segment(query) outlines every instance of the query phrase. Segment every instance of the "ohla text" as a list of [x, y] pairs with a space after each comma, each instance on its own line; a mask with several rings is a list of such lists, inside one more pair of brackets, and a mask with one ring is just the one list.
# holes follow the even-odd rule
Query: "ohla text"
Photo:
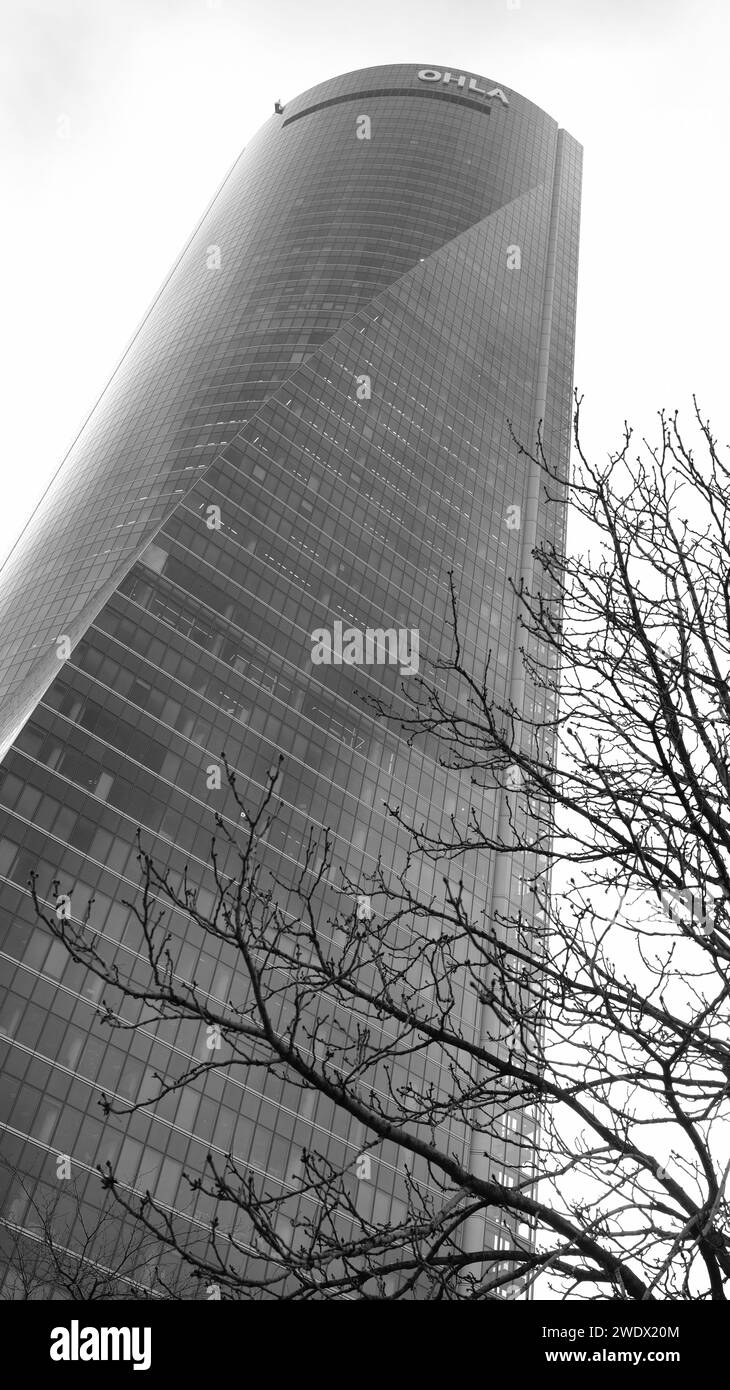
[[504, 91], [499, 88], [487, 89], [478, 85], [478, 79], [461, 74], [456, 75], [450, 72], [431, 69], [423, 69], [418, 71], [418, 78], [422, 81], [447, 85], [453, 82], [459, 88], [464, 89], [471, 93], [500, 101], [504, 107], [509, 107], [509, 101]]

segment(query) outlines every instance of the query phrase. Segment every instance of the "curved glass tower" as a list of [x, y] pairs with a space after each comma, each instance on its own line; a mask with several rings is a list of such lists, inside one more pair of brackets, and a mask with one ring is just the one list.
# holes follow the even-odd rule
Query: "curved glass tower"
[[[580, 193], [580, 147], [532, 102], [488, 79], [438, 67], [395, 65], [350, 72], [307, 91], [271, 117], [240, 156], [164, 284], [101, 398], [0, 574], [0, 695], [0, 835], [4, 1156], [0, 1216], [22, 1228], [32, 1185], [52, 1185], [58, 1153], [67, 1154], [92, 1206], [99, 1201], [95, 1166], [110, 1157], [122, 1179], [195, 1223], [210, 1219], [205, 1197], [192, 1198], [182, 1172], [199, 1172], [211, 1147], [280, 1185], [289, 1181], [303, 1145], [345, 1165], [358, 1156], [364, 1135], [335, 1122], [329, 1101], [241, 1076], [193, 1085], [145, 1116], [101, 1123], [98, 1092], [137, 1100], [155, 1071], [169, 1077], [202, 1053], [187, 1029], [111, 1033], [94, 1021], [99, 987], [35, 921], [26, 881], [34, 868], [46, 896], [56, 875], [75, 904], [95, 896], [93, 923], [132, 969], [138, 944], [121, 900], [136, 895], [136, 827], [160, 866], [205, 874], [213, 811], [226, 807], [208, 772], [224, 749], [248, 801], [255, 801], [278, 754], [284, 753], [283, 812], [268, 848], [282, 878], [293, 882], [310, 824], [334, 830], [333, 877], [360, 881], [380, 857], [391, 872], [402, 864], [405, 845], [383, 808], [387, 799], [434, 823], [469, 808], [469, 780], [441, 770], [428, 747], [411, 748], [370, 714], [362, 696], [393, 696], [416, 666], [440, 655], [449, 621], [448, 572], [454, 570], [467, 652], [493, 651], [495, 692], [507, 695], [513, 675], [517, 624], [508, 580], [537, 541], [555, 539], [562, 520], [535, 507], [534, 481], [510, 441], [508, 419], [519, 438], [532, 440], [539, 420], [551, 459], [568, 463]], [[234, 963], [183, 918], [171, 921], [178, 973], [225, 1001], [235, 989]], [[397, 1220], [406, 1207], [398, 1153], [383, 1145], [366, 1195], [375, 1220]], [[391, 638], [374, 638], [360, 666], [311, 657], [336, 647], [347, 629], [409, 635], [398, 663], [383, 660]], [[489, 903], [491, 869], [474, 865], [464, 881], [476, 911]], [[200, 886], [199, 908], [212, 904], [210, 887]]]

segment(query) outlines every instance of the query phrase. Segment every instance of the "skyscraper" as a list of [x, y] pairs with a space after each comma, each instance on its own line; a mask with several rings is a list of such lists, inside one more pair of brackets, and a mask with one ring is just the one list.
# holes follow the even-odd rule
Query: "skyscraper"
[[[186, 1090], [164, 1114], [102, 1126], [96, 1104], [99, 1091], [136, 1099], [153, 1073], [177, 1066], [173, 1039], [103, 1032], [94, 1021], [98, 987], [36, 923], [26, 880], [37, 869], [42, 893], [57, 875], [76, 905], [94, 894], [94, 927], [130, 958], [127, 899], [137, 886], [135, 836], [139, 825], [160, 866], [203, 872], [219, 791], [209, 773], [224, 748], [246, 794], [255, 798], [279, 752], [284, 755], [283, 810], [269, 848], [290, 873], [300, 861], [309, 824], [333, 827], [335, 868], [357, 881], [381, 858], [395, 871], [404, 842], [383, 811], [385, 799], [406, 803], [416, 815], [468, 808], [470, 785], [378, 722], [361, 697], [389, 694], [441, 651], [449, 616], [447, 572], [455, 571], [467, 653], [493, 649], [495, 692], [508, 693], [515, 671], [516, 615], [508, 581], [537, 541], [555, 539], [556, 514], [541, 514], [527, 462], [517, 460], [508, 429], [531, 441], [539, 421], [552, 459], [567, 463], [578, 244], [580, 149], [544, 112], [497, 82], [442, 68], [394, 65], [356, 71], [318, 85], [275, 112], [239, 157], [181, 255], [0, 575], [2, 959], [8, 987], [2, 1001], [4, 1153], [24, 1184], [7, 1176], [0, 1214], [22, 1227], [29, 1183], [49, 1183], [56, 1154], [69, 1154], [76, 1175], [95, 1183], [94, 1166], [110, 1157], [124, 1181], [194, 1220], [182, 1170], [200, 1171], [209, 1147], [283, 1183], [306, 1130], [337, 1158], [360, 1151], [361, 1134], [330, 1134], [332, 1117], [323, 1102], [304, 1116], [285, 1093], [261, 1094], [255, 1082]], [[182, 920], [173, 924], [177, 972], [224, 1000], [231, 989], [231, 965]], [[392, 1155], [383, 1153], [372, 1195], [383, 1220], [404, 1210], [404, 1182]], [[492, 875], [472, 866], [464, 886], [478, 910], [496, 890]], [[349, 632], [363, 635], [358, 662], [337, 661]]]

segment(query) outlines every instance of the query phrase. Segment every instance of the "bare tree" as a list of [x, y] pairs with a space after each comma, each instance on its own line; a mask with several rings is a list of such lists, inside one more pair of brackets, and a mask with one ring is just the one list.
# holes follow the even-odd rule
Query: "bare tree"
[[0, 1224], [0, 1252], [3, 1270], [0, 1301], [40, 1300], [105, 1301], [188, 1298], [196, 1296], [193, 1281], [182, 1276], [180, 1262], [143, 1227], [120, 1219], [116, 1204], [107, 1198], [100, 1208], [89, 1210], [75, 1182], [59, 1183], [54, 1193], [42, 1195], [33, 1189], [33, 1184], [16, 1178], [16, 1206], [22, 1202], [22, 1216], [17, 1220], [5, 1217]]
[[[335, 1136], [356, 1135], [357, 1150], [315, 1132], [280, 1179], [255, 1174], [243, 1154], [209, 1158], [206, 1172], [189, 1174], [192, 1191], [205, 1191], [216, 1209], [205, 1248], [152, 1197], [135, 1198], [110, 1169], [104, 1176], [124, 1209], [225, 1297], [482, 1299], [546, 1288], [568, 1299], [724, 1299], [730, 1275], [728, 1236], [729, 1107], [730, 689], [730, 470], [695, 406], [701, 458], [684, 441], [677, 418], [660, 417], [660, 442], [633, 455], [631, 431], [604, 464], [591, 463], [581, 448], [577, 405], [575, 470], [569, 484], [582, 550], [536, 544], [531, 582], [517, 581], [524, 699], [499, 693], [490, 653], [480, 663], [462, 640], [455, 589], [450, 655], [408, 688], [410, 704], [379, 709], [411, 742], [421, 741], [474, 792], [465, 802], [414, 825], [405, 806], [389, 805], [391, 820], [410, 835], [411, 850], [397, 874], [380, 865], [367, 883], [330, 883], [330, 838], [311, 837], [295, 880], [285, 881], [268, 860], [267, 845], [278, 814], [275, 771], [258, 806], [246, 805], [233, 770], [212, 848], [215, 907], [198, 911], [197, 884], [162, 871], [140, 843], [141, 890], [133, 905], [140, 967], [126, 974], [93, 930], [93, 903], [82, 922], [59, 918], [35, 892], [37, 911], [72, 954], [105, 983], [104, 1018], [115, 1030], [175, 1020], [217, 1042], [181, 1075], [159, 1078], [159, 1093], [127, 1105], [107, 1096], [107, 1111], [128, 1114], [219, 1073], [298, 1096], [303, 1121], [313, 1095], [328, 1100]], [[237, 967], [228, 1000], [218, 1000], [176, 971], [177, 945], [167, 917], [174, 908]], [[389, 1211], [376, 1201], [374, 1171], [398, 1171], [405, 1200]], [[537, 444], [545, 508], [566, 489]], [[492, 887], [485, 909], [467, 885], [467, 863]]]

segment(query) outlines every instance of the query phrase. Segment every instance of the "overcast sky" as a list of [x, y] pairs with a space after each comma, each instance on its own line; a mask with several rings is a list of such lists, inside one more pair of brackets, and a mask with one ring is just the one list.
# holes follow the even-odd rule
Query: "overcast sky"
[[648, 432], [661, 405], [689, 410], [696, 391], [722, 442], [730, 436], [726, 323], [728, 316], [728, 51], [730, 8], [723, 0], [520, 0], [267, 0], [2, 0], [0, 7], [0, 117], [5, 215], [3, 219], [3, 507], [0, 513], [0, 559], [4, 557], [85, 419], [177, 253], [237, 154], [274, 108], [317, 82], [363, 65], [410, 62], [480, 74], [537, 102], [585, 145], [576, 383], [585, 396], [586, 436], [591, 446], [604, 452], [618, 438], [624, 416]]

